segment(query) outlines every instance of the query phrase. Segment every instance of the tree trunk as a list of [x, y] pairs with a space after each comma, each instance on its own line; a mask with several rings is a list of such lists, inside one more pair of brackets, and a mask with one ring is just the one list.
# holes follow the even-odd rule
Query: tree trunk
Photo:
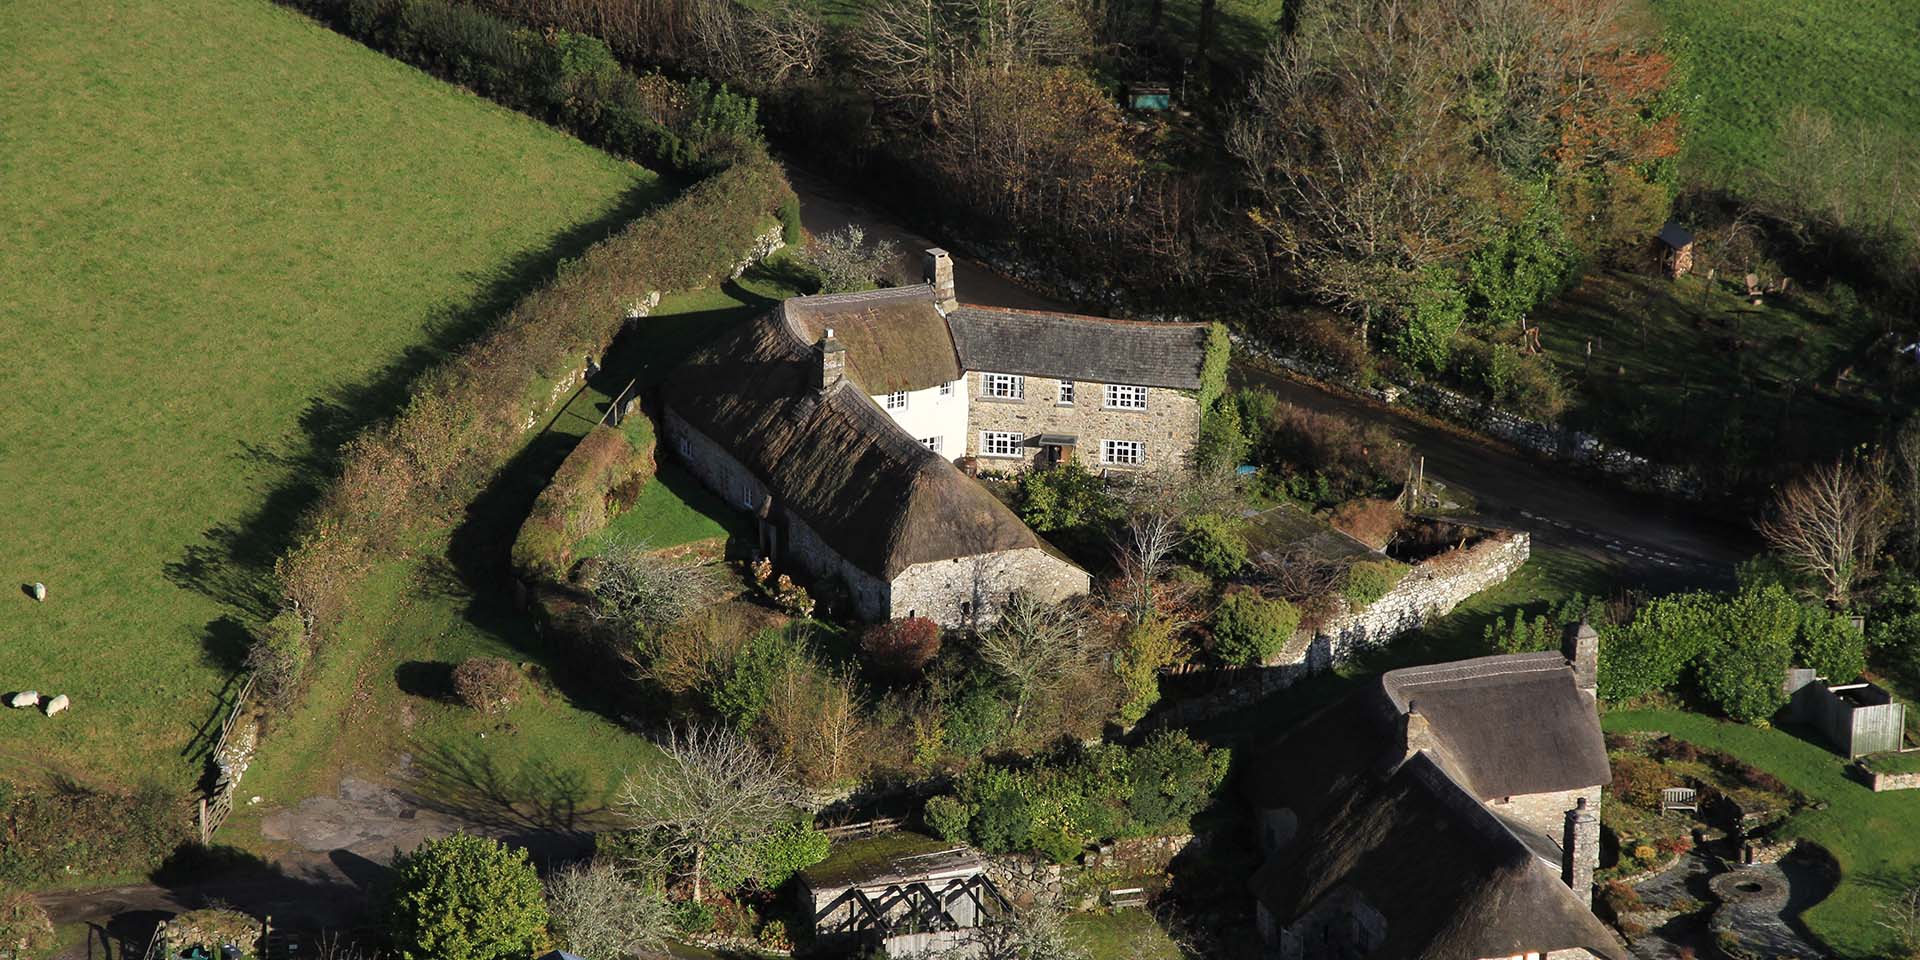
[[1196, 64], [1204, 70], [1214, 30], [1217, 0], [1201, 0], [1196, 47]]
[[702, 902], [703, 890], [703, 874], [705, 849], [703, 845], [695, 848], [693, 872], [692, 900], [695, 904]]

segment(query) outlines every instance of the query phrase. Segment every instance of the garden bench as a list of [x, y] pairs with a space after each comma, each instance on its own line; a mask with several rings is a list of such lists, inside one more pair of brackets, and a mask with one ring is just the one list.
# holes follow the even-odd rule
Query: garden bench
[[1661, 810], [1663, 814], [1677, 810], [1682, 810], [1697, 813], [1697, 793], [1694, 789], [1686, 788], [1663, 788], [1661, 795]]

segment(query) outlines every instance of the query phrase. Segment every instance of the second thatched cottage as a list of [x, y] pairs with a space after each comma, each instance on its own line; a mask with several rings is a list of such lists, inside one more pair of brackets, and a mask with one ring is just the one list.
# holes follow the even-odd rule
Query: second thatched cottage
[[1115, 473], [1183, 467], [1197, 438], [1206, 383], [1218, 381], [1225, 362], [1224, 335], [1203, 324], [1149, 323], [961, 306], [955, 296], [950, 259], [944, 251], [929, 250], [926, 285], [855, 293], [793, 298], [727, 333], [676, 371], [668, 382], [662, 428], [668, 443], [709, 488], [756, 518], [761, 552], [810, 575], [844, 580], [858, 614], [871, 621], [921, 615], [953, 627], [988, 621], [1015, 591], [1053, 600], [1087, 591], [1089, 575], [1042, 540], [961, 467], [990, 471], [1073, 462]]

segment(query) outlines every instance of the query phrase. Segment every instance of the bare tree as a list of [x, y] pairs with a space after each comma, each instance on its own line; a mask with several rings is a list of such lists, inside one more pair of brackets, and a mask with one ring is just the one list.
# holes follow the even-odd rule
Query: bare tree
[[547, 897], [553, 932], [563, 947], [587, 960], [620, 960], [633, 954], [663, 949], [674, 928], [670, 907], [661, 892], [626, 879], [611, 863], [599, 862], [565, 868], [547, 881]]
[[799, 773], [809, 784], [822, 785], [838, 782], [854, 771], [856, 746], [862, 732], [860, 701], [854, 680], [844, 673], [825, 673], [808, 659], [796, 658], [788, 661], [770, 683], [767, 702], [759, 717], [760, 735], [780, 760]]
[[589, 607], [592, 619], [619, 627], [636, 636], [671, 625], [708, 603], [713, 590], [712, 576], [704, 568], [660, 556], [643, 541], [616, 541], [603, 552], [587, 587], [596, 601]]
[[1875, 921], [1879, 926], [1890, 931], [1901, 952], [1897, 955], [1906, 958], [1920, 957], [1920, 882], [1902, 889], [1890, 899], [1882, 901], [1879, 906], [1881, 916]]
[[813, 75], [822, 63], [825, 28], [817, 16], [794, 0], [777, 0], [748, 9], [734, 0], [688, 0], [686, 17], [694, 42], [691, 56], [703, 72], [742, 89], [761, 89], [781, 86], [793, 78]]
[[1017, 724], [1035, 697], [1056, 689], [1091, 661], [1091, 653], [1087, 638], [1088, 623], [1083, 611], [1071, 602], [1050, 605], [1024, 592], [1017, 592], [1001, 607], [998, 622], [981, 638], [981, 659], [1013, 689], [1016, 701], [1013, 722]]
[[1853, 585], [1870, 571], [1887, 532], [1890, 501], [1882, 463], [1858, 460], [1815, 467], [1778, 490], [1771, 515], [1756, 525], [1763, 538], [1790, 568], [1823, 584], [1828, 602], [1837, 606], [1849, 601]]
[[1920, 417], [1910, 417], [1900, 428], [1893, 441], [1894, 481], [1894, 494], [1903, 550], [1909, 563], [1920, 562]]
[[796, 0], [777, 0], [769, 5], [762, 6], [747, 21], [749, 40], [757, 58], [761, 82], [775, 88], [796, 78], [813, 76], [820, 68], [824, 59], [826, 32], [821, 20], [807, 7]]
[[671, 733], [661, 747], [665, 759], [626, 776], [616, 797], [618, 811], [659, 861], [648, 865], [669, 869], [684, 868], [691, 879], [694, 901], [701, 900], [705, 873], [714, 864], [737, 866], [752, 853], [753, 845], [778, 829], [801, 795], [786, 766], [729, 728], [711, 725]]
[[1183, 490], [1181, 477], [1169, 475], [1148, 475], [1134, 479], [1124, 492], [1125, 515], [1114, 545], [1119, 574], [1120, 602], [1137, 624], [1156, 610], [1158, 585], [1187, 537], [1185, 523], [1190, 503]]
[[823, 293], [849, 292], [870, 288], [878, 281], [897, 256], [897, 245], [891, 240], [879, 239], [868, 245], [864, 229], [855, 223], [815, 237], [806, 246], [803, 257], [821, 275]]

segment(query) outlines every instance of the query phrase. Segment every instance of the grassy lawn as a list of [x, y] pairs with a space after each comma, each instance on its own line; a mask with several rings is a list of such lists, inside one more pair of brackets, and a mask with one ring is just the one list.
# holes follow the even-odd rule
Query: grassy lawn
[[[622, 724], [624, 714], [646, 712], [621, 701], [619, 687], [571, 665], [567, 653], [544, 642], [497, 584], [508, 543], [554, 468], [631, 382], [645, 391], [689, 352], [725, 328], [793, 293], [792, 279], [775, 263], [708, 290], [672, 296], [614, 345], [599, 374], [580, 389], [469, 510], [466, 523], [414, 546], [411, 561], [396, 560], [374, 573], [315, 674], [303, 706], [266, 739], [241, 791], [265, 798], [258, 807], [239, 807], [221, 839], [238, 844], [257, 843], [257, 821], [277, 807], [331, 792], [343, 774], [391, 780], [401, 753], [408, 753], [432, 793], [469, 816], [536, 826], [570, 826], [553, 820], [556, 811], [591, 826], [626, 772], [658, 755], [652, 744]], [[639, 532], [662, 544], [671, 535], [727, 529], [731, 511], [703, 512], [715, 505], [684, 472], [671, 467], [670, 479], [656, 480], [630, 514], [660, 522]], [[447, 674], [462, 659], [479, 655], [507, 657], [533, 677], [523, 702], [501, 716], [483, 716], [451, 700]]]
[[1881, 141], [1914, 146], [1920, 129], [1920, 100], [1912, 94], [1920, 85], [1920, 22], [1909, 0], [1651, 0], [1672, 31], [1683, 37], [1693, 64], [1691, 82], [1700, 99], [1690, 135], [1689, 160], [1699, 172], [1737, 186], [1749, 182], [1775, 159], [1775, 134], [1794, 106], [1815, 107], [1842, 121], [1866, 122]]
[[[264, 575], [339, 442], [404, 399], [398, 385], [442, 350], [467, 338], [540, 275], [666, 194], [655, 176], [401, 65], [263, 0], [130, 0], [93, 4], [24, 0], [9, 4], [0, 37], [0, 231], [17, 241], [0, 245], [0, 325], [9, 349], [0, 371], [0, 486], [11, 492], [0, 538], [7, 601], [0, 604], [0, 686], [70, 694], [74, 709], [52, 722], [12, 711], [0, 735], [0, 768], [20, 759], [96, 783], [152, 778], [183, 788], [202, 772], [193, 747], [245, 645], [247, 626], [278, 602]], [[48, 603], [26, 601], [17, 584], [46, 581]]]
[[[1740, 463], [1825, 459], [1876, 435], [1883, 421], [1904, 412], [1902, 399], [1884, 392], [1886, 348], [1871, 349], [1881, 330], [1872, 320], [1837, 318], [1822, 296], [1796, 286], [1787, 297], [1768, 297], [1762, 306], [1752, 307], [1728, 278], [1685, 277], [1677, 281], [1620, 272], [1593, 273], [1565, 296], [1537, 312], [1544, 346], [1575, 389], [1565, 422], [1645, 451], [1663, 451], [1713, 470], [1730, 460]], [[1586, 359], [1587, 342], [1595, 344], [1591, 363]]]
[[1066, 922], [1069, 935], [1091, 960], [1178, 960], [1185, 955], [1174, 940], [1160, 925], [1151, 914], [1141, 910], [1119, 910], [1108, 913], [1089, 913], [1070, 916]]
[[1840, 956], [1865, 958], [1894, 955], [1885, 930], [1876, 924], [1880, 903], [1905, 886], [1920, 881], [1920, 796], [1909, 792], [1874, 793], [1844, 773], [1845, 760], [1822, 745], [1785, 730], [1740, 725], [1675, 710], [1609, 711], [1601, 720], [1606, 731], [1660, 730], [1702, 746], [1724, 750], [1773, 774], [1817, 802], [1785, 824], [1786, 834], [1821, 844], [1837, 858], [1843, 873], [1841, 884], [1828, 899], [1808, 910], [1803, 921]]

